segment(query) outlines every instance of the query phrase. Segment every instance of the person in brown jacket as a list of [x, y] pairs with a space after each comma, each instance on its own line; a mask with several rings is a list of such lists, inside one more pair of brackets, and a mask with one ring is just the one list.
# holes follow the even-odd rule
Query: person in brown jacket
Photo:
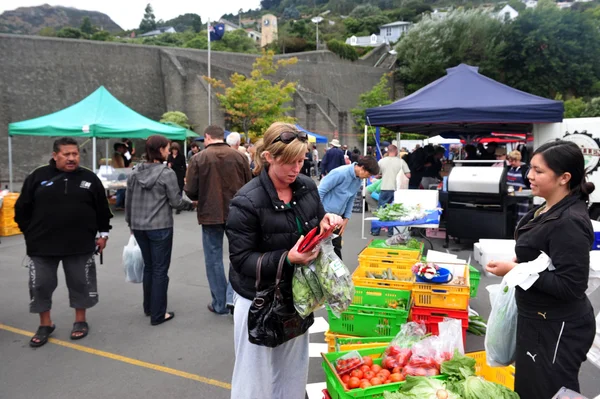
[[225, 315], [229, 313], [227, 305], [233, 303], [232, 297], [233, 291], [228, 285], [224, 270], [223, 255], [223, 240], [230, 202], [239, 189], [251, 180], [252, 176], [245, 156], [224, 142], [224, 130], [220, 127], [212, 125], [206, 128], [204, 132], [205, 140], [205, 150], [195, 155], [189, 162], [184, 190], [190, 199], [198, 202], [197, 208], [198, 222], [202, 227], [202, 237], [207, 277], [211, 291], [212, 301], [206, 308], [213, 313]]

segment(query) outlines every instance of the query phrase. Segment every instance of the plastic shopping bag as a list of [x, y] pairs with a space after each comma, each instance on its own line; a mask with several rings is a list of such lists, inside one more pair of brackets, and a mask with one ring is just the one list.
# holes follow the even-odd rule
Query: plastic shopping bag
[[315, 262], [315, 269], [320, 286], [326, 301], [334, 315], [339, 318], [342, 312], [346, 310], [352, 302], [355, 294], [355, 289], [351, 274], [348, 269], [339, 257], [335, 254], [331, 236], [321, 242], [321, 250]]
[[494, 367], [510, 365], [514, 361], [516, 349], [517, 323], [518, 312], [515, 297], [515, 288], [507, 285], [504, 281], [500, 284], [491, 285], [486, 288], [489, 292], [492, 309], [489, 317], [485, 339], [485, 346], [487, 361], [488, 365]]
[[292, 282], [292, 288], [294, 305], [296, 310], [301, 317], [305, 318], [323, 305], [325, 301], [325, 297], [322, 291], [315, 272], [314, 263], [308, 266], [298, 267], [295, 270]]
[[141, 251], [133, 235], [131, 235], [128, 244], [124, 248], [122, 258], [127, 282], [136, 283], [142, 283], [143, 281], [144, 263]]
[[392, 370], [397, 367], [402, 368], [408, 364], [412, 355], [412, 346], [424, 338], [425, 338], [427, 334], [425, 324], [413, 322], [408, 322], [402, 326], [400, 331], [390, 343], [384, 352], [381, 365], [385, 368]]

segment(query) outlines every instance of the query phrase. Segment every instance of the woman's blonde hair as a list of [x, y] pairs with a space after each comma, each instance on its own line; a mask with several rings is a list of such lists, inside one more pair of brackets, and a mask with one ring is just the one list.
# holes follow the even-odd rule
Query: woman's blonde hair
[[287, 132], [300, 133], [294, 125], [280, 122], [274, 122], [265, 132], [263, 138], [256, 143], [256, 152], [254, 157], [255, 165], [253, 173], [258, 176], [262, 171], [264, 167], [268, 165], [265, 155], [266, 152], [270, 153], [273, 158], [278, 160], [285, 164], [291, 163], [308, 152], [308, 142], [303, 142], [296, 138], [291, 143], [287, 144], [280, 141], [274, 142], [282, 133]]
[[515, 150], [509, 153], [507, 158], [512, 160], [513, 159], [517, 161], [521, 161], [522, 157], [522, 156], [520, 152], [521, 151]]

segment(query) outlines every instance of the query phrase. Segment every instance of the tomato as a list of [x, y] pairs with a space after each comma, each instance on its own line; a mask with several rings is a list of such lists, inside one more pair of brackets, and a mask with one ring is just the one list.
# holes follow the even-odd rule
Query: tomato
[[364, 389], [372, 386], [369, 381], [363, 381], [365, 382], [361, 382], [360, 387], [362, 389]]
[[387, 380], [382, 384], [391, 384], [392, 382], [392, 381], [388, 379], [389, 380]]
[[367, 371], [370, 371], [370, 366], [366, 365], [363, 365], [358, 369], [364, 373]]
[[351, 377], [355, 377], [359, 379], [359, 380], [363, 378], [363, 372], [359, 369], [355, 369], [350, 373]]
[[396, 374], [401, 372], [401, 367], [394, 367], [392, 370], [392, 374]]
[[371, 366], [371, 370], [375, 373], [377, 373], [382, 370], [382, 367], [376, 364], [375, 364]]
[[384, 374], [380, 372], [378, 373], [377, 374], [375, 378], [377, 378], [381, 380], [382, 382], [386, 380], [387, 378], [388, 377]]
[[362, 359], [365, 365], [369, 366], [370, 368], [373, 364], [373, 361], [371, 357], [369, 356], [364, 356]]
[[376, 377], [370, 380], [371, 385], [375, 386], [378, 385], [382, 385], [382, 380]]
[[342, 382], [347, 384], [350, 378], [350, 375], [346, 374], [341, 377]]
[[348, 382], [348, 386], [350, 389], [354, 389], [359, 387], [360, 385], [360, 379], [359, 379], [355, 377], [351, 377]]
[[388, 356], [382, 363], [382, 364], [386, 370], [387, 369], [392, 370], [393, 368], [398, 366], [398, 363], [396, 359], [392, 357]]
[[375, 377], [376, 375], [376, 373], [370, 370], [367, 371], [363, 373], [363, 377], [369, 380]]
[[387, 369], [383, 369], [377, 374], [381, 374], [385, 376], [385, 378], [383, 379], [387, 379], [389, 377], [391, 373]]
[[389, 378], [391, 382], [399, 382], [403, 380], [401, 374], [397, 373], [393, 373], [395, 374], [391, 374]]

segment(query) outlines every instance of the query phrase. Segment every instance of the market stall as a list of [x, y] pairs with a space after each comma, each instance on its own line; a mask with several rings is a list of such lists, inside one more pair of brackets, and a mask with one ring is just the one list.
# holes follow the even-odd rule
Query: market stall
[[[162, 135], [172, 140], [186, 140], [186, 129], [167, 125], [151, 120], [136, 112], [122, 103], [105, 88], [101, 86], [86, 98], [71, 106], [51, 114], [28, 120], [9, 124], [8, 135], [9, 169], [9, 178], [11, 192], [13, 179], [12, 162], [12, 138], [16, 136], [41, 136], [54, 137], [65, 136], [85, 138], [91, 138], [93, 145], [93, 169], [95, 172], [97, 167], [96, 156], [96, 139], [121, 139], [125, 137], [133, 139], [143, 139], [155, 134]], [[108, 140], [106, 146], [108, 154]]]

